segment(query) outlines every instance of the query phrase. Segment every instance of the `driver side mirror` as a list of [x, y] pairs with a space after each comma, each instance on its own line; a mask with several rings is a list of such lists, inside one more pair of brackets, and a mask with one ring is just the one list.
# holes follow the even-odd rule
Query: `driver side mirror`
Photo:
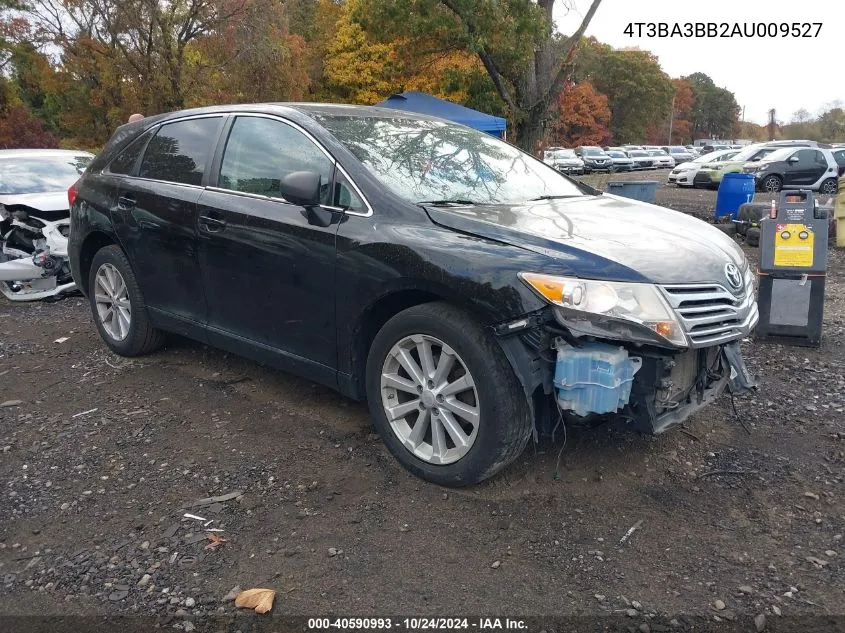
[[305, 207], [311, 207], [319, 205], [320, 201], [321, 185], [321, 178], [318, 173], [310, 171], [299, 171], [290, 173], [281, 178], [280, 184], [280, 195], [290, 203]]
[[788, 157], [790, 158], [786, 161], [790, 164], [794, 164], [798, 162], [799, 162], [799, 158], [800, 157], [792, 155], [794, 156]]

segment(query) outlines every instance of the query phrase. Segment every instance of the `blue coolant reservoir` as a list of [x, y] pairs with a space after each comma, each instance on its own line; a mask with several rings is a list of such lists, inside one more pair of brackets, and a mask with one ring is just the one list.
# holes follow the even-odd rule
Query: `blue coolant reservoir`
[[641, 358], [631, 358], [623, 347], [599, 343], [586, 343], [578, 349], [560, 341], [557, 345], [557, 358], [555, 370], [554, 383], [557, 390], [557, 399], [561, 409], [571, 411], [581, 416], [614, 412], [628, 404], [634, 376], [641, 366], [642, 362]]

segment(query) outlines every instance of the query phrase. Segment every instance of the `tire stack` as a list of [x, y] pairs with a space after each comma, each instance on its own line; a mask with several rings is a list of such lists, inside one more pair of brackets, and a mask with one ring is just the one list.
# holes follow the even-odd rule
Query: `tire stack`
[[754, 202], [742, 204], [738, 211], [738, 221], [737, 228], [739, 233], [744, 236], [747, 244], [753, 247], [759, 247], [760, 232], [759, 225], [760, 220], [768, 215], [771, 208], [771, 203], [761, 203]]

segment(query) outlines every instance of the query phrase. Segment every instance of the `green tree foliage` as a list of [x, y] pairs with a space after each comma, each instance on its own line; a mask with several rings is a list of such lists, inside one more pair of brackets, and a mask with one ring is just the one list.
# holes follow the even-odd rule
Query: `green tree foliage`
[[812, 117], [806, 109], [801, 109], [793, 114], [791, 122], [780, 127], [780, 137], [787, 139], [803, 139], [828, 142], [845, 142], [845, 111], [837, 102], [828, 105], [827, 109], [821, 112], [818, 117]]
[[655, 121], [662, 121], [669, 116], [674, 88], [668, 76], [663, 72], [654, 56], [644, 51], [634, 50], [612, 50], [597, 57], [589, 76], [598, 91], [607, 96], [611, 111], [610, 129], [617, 143], [640, 142], [646, 135], [650, 124]]
[[692, 130], [695, 138], [732, 138], [738, 130], [738, 125], [740, 109], [732, 92], [724, 88], [717, 87], [709, 76], [703, 73], [695, 73], [682, 79], [688, 82], [692, 90], [695, 102], [691, 115]]

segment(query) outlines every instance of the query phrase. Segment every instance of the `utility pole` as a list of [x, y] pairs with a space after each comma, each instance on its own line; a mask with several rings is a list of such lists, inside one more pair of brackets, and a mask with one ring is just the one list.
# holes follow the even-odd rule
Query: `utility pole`
[[673, 95], [670, 115], [669, 132], [668, 145], [672, 145], [672, 136], [674, 116], [675, 99], [675, 95]]
[[769, 121], [768, 128], [770, 140], [773, 141], [775, 140], [775, 132], [776, 124], [775, 119], [776, 111], [774, 108], [769, 110], [768, 115], [769, 113]]

